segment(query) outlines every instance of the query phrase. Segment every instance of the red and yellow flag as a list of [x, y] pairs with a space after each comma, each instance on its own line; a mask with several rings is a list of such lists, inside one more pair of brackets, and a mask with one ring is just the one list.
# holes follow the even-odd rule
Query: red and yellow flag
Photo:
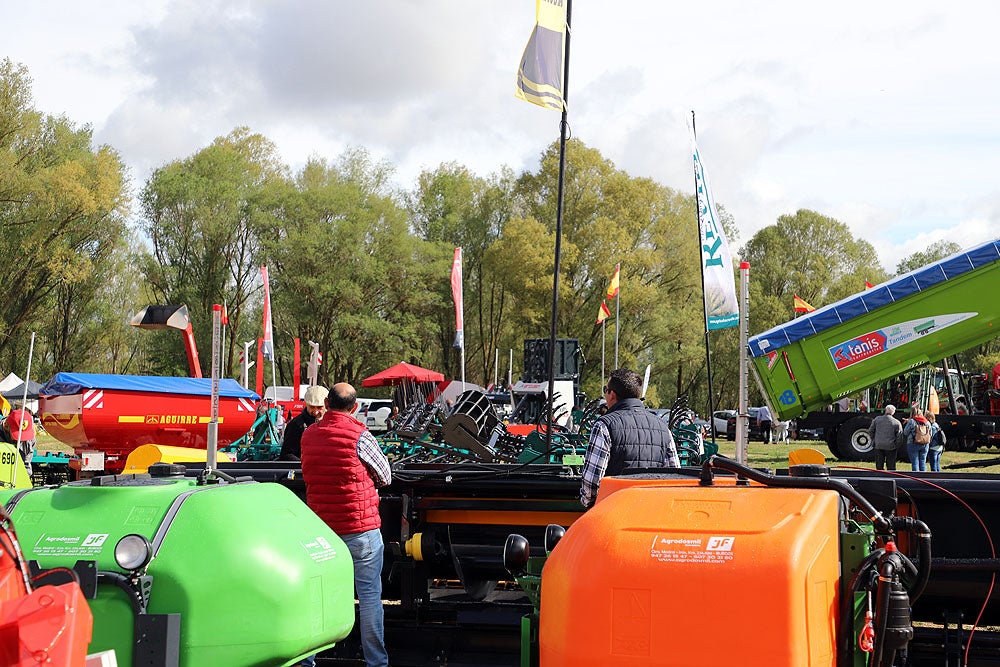
[[597, 318], [596, 324], [600, 324], [604, 322], [611, 314], [608, 306], [607, 305], [606, 301], [602, 300]]
[[614, 298], [619, 294], [620, 288], [619, 280], [620, 276], [620, 264], [617, 264], [606, 293], [606, 298], [610, 300]]
[[804, 313], [810, 312], [815, 310], [815, 308], [809, 304], [807, 302], [797, 295], [793, 295], [794, 311]]
[[874, 287], [874, 285], [866, 280], [865, 283], [865, 287], [866, 289], [870, 289]]

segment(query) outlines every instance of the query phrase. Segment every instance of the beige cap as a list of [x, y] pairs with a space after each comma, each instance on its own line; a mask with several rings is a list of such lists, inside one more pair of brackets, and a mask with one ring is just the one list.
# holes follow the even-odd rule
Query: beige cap
[[329, 392], [325, 387], [313, 385], [308, 387], [305, 393], [304, 398], [306, 405], [315, 407], [324, 405]]

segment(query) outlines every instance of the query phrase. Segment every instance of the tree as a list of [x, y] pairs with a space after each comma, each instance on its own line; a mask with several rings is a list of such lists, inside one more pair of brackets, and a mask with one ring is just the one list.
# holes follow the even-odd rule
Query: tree
[[[101, 264], [124, 240], [127, 203], [125, 169], [118, 155], [109, 146], [93, 147], [90, 127], [77, 128], [65, 118], [47, 116], [31, 107], [30, 79], [25, 68], [6, 59], [0, 61], [0, 230], [0, 263], [6, 296], [0, 305], [0, 357], [8, 367], [12, 367], [28, 348], [29, 330], [51, 322], [50, 309], [60, 307], [58, 299], [99, 274]], [[70, 360], [51, 351], [42, 355], [39, 370]], [[44, 352], [49, 345], [46, 340], [40, 347]]]
[[932, 244], [922, 251], [918, 251], [901, 260], [897, 265], [896, 270], [897, 275], [903, 274], [920, 268], [931, 263], [945, 258], [962, 250], [958, 243], [951, 241], [941, 240]]
[[[171, 163], [155, 171], [146, 184], [140, 198], [143, 212], [142, 229], [152, 241], [152, 254], [142, 267], [154, 299], [165, 304], [186, 304], [191, 314], [195, 335], [201, 349], [207, 349], [210, 343], [212, 305], [217, 303], [227, 305], [231, 333], [225, 354], [223, 372], [230, 375], [238, 341], [259, 331], [255, 324], [247, 321], [252, 299], [260, 294], [259, 266], [261, 225], [264, 214], [262, 203], [272, 189], [280, 187], [286, 171], [278, 159], [276, 147], [269, 140], [244, 128], [238, 128], [189, 158]], [[166, 352], [156, 356], [158, 362], [155, 372], [166, 374], [187, 374], [179, 335], [160, 336]]]
[[881, 280], [885, 273], [871, 244], [852, 235], [846, 224], [810, 210], [801, 209], [794, 215], [780, 216], [777, 222], [758, 231], [742, 248], [740, 257], [751, 264], [751, 333], [757, 333], [794, 317], [793, 295], [798, 295], [817, 308], [863, 290], [865, 281]]

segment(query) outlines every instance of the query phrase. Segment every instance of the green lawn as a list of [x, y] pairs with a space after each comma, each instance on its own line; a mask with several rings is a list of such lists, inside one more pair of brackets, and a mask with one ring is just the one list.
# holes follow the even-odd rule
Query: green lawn
[[[839, 466], [860, 467], [874, 469], [874, 462], [842, 461], [837, 460], [823, 441], [793, 441], [788, 445], [765, 444], [761, 442], [754, 441], [749, 444], [748, 451], [749, 465], [753, 467], [770, 468], [788, 468], [788, 452], [801, 448], [809, 448], [819, 450], [826, 458], [827, 464], [833, 467]], [[983, 449], [975, 453], [945, 451], [942, 457], [942, 471], [947, 472], [949, 465], [965, 463], [972, 461], [992, 461], [990, 466], [955, 469], [952, 471], [1000, 473], [1000, 451], [993, 449]], [[735, 457], [735, 442], [721, 439], [718, 441], [720, 454], [730, 457]], [[896, 466], [899, 470], [910, 471], [909, 463], [901, 462]]]

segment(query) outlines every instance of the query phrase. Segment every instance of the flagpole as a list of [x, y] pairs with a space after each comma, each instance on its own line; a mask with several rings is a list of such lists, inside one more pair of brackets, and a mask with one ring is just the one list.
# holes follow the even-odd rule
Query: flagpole
[[[716, 438], [716, 434], [714, 416], [714, 395], [712, 377], [709, 330], [708, 321], [708, 309], [707, 296], [705, 288], [705, 273], [703, 264], [702, 239], [702, 230], [701, 213], [698, 194], [698, 180], [697, 167], [695, 167], [695, 195], [696, 217], [698, 228], [699, 250], [698, 254], [699, 260], [699, 272], [701, 276], [701, 282], [703, 297], [703, 311], [704, 315], [706, 359], [708, 394], [708, 418], [711, 428], [713, 442]], [[696, 140], [695, 113], [692, 109], [691, 113], [692, 133]]]
[[606, 336], [606, 319], [601, 321], [602, 331], [602, 345], [601, 368], [601, 380], [602, 384], [606, 381], [605, 368], [605, 358]]
[[562, 95], [562, 108], [560, 124], [560, 147], [558, 179], [554, 257], [552, 308], [549, 344], [548, 349], [548, 391], [549, 407], [546, 423], [546, 452], [551, 451], [554, 404], [554, 357], [557, 332], [557, 324], [562, 224], [564, 192], [565, 158], [568, 122], [568, 84], [570, 52], [572, 0], [566, 0], [566, 24]]
[[620, 263], [616, 267], [616, 274], [618, 275], [619, 283], [619, 289], [616, 295], [616, 311], [615, 334], [615, 369], [619, 369], [619, 343], [620, 321]]

